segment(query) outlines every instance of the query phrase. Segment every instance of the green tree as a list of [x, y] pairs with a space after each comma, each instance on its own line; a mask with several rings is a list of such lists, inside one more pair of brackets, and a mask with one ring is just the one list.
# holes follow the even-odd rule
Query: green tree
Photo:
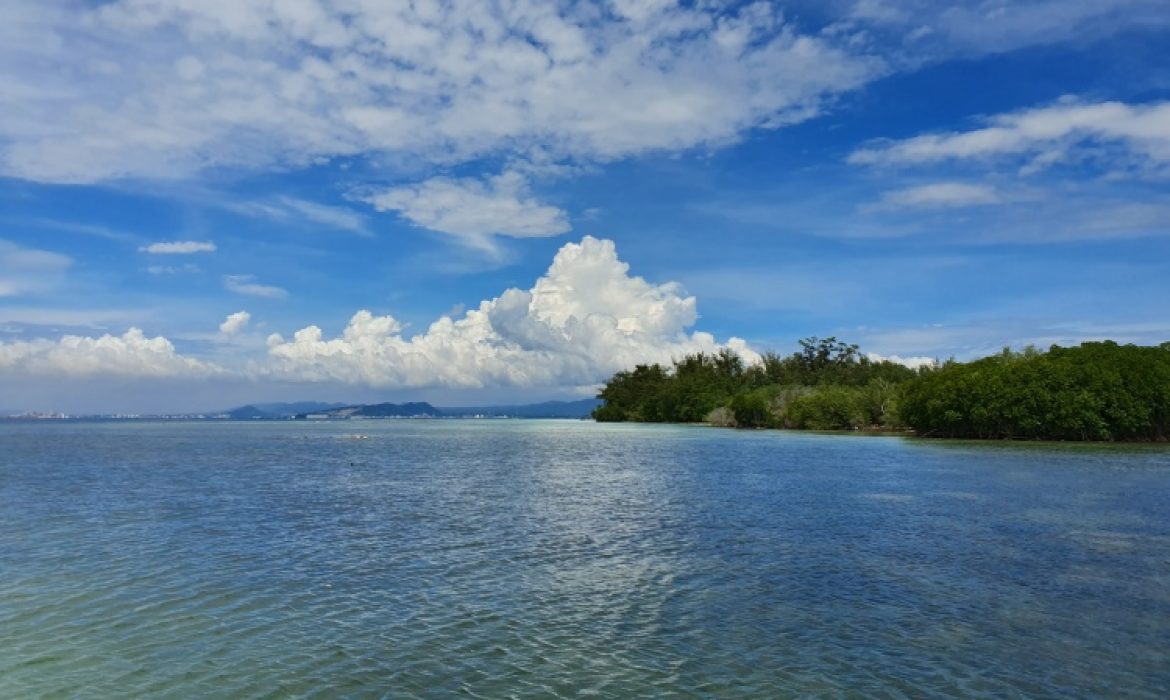
[[840, 342], [834, 337], [823, 339], [812, 337], [800, 341], [801, 350], [788, 356], [767, 352], [758, 364], [747, 367], [740, 356], [727, 348], [715, 353], [695, 353], [674, 361], [669, 369], [658, 365], [639, 365], [632, 370], [616, 373], [598, 395], [604, 402], [593, 413], [598, 421], [646, 421], [703, 422], [718, 409], [741, 427], [815, 427], [827, 429], [877, 425], [896, 426], [897, 420], [898, 385], [917, 377], [916, 371], [888, 361], [873, 362], [861, 354], [857, 345]]
[[1046, 353], [1031, 347], [1018, 353], [1009, 350], [969, 363], [951, 362], [936, 370], [925, 372], [902, 388], [899, 404], [900, 417], [922, 434], [955, 437], [1078, 440], [1166, 440], [1170, 435], [1170, 349], [1163, 345], [1155, 347], [1124, 346], [1108, 341], [1083, 344], [1074, 348], [1051, 347]]

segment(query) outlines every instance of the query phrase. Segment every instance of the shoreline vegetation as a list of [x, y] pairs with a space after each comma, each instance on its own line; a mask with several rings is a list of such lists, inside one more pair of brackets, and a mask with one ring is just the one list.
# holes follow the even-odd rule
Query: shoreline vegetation
[[1112, 341], [1088, 342], [1075, 347], [1004, 349], [1001, 353], [969, 362], [948, 361], [916, 369], [886, 360], [872, 361], [854, 344], [812, 337], [800, 341], [801, 350], [786, 357], [767, 352], [760, 363], [749, 367], [732, 350], [691, 355], [667, 365], [643, 365], [615, 374], [597, 395], [603, 402], [591, 415], [599, 422], [645, 422], [704, 423], [722, 427], [815, 430], [856, 430], [911, 433], [920, 437], [1109, 442], [1165, 442], [1170, 440], [1170, 341], [1157, 346], [1120, 345]]

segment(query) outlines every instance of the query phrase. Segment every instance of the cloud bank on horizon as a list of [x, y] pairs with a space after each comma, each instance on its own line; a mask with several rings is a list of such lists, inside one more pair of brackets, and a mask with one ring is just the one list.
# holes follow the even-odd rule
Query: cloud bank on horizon
[[[588, 391], [617, 371], [645, 362], [667, 362], [691, 353], [731, 349], [752, 364], [760, 358], [742, 339], [732, 337], [722, 344], [706, 332], [687, 332], [697, 320], [696, 300], [672, 283], [655, 285], [629, 273], [629, 266], [618, 258], [614, 242], [586, 236], [580, 243], [565, 244], [545, 272], [529, 290], [509, 289], [456, 320], [444, 315], [421, 333], [406, 338], [403, 325], [390, 315], [376, 316], [366, 309], [354, 314], [339, 337], [327, 338], [315, 324], [298, 330], [287, 340], [275, 332], [266, 338], [266, 356], [231, 368], [180, 354], [166, 337], [147, 338], [141, 329], [132, 328], [120, 336], [88, 337], [69, 335], [55, 341], [0, 342], [0, 374], [78, 377], [108, 375], [132, 378], [200, 378], [229, 376], [292, 382], [362, 385], [388, 389], [442, 387], [471, 388], [498, 387], [559, 388], [574, 387]], [[224, 339], [240, 335], [253, 319], [248, 311], [230, 314], [218, 327]]]

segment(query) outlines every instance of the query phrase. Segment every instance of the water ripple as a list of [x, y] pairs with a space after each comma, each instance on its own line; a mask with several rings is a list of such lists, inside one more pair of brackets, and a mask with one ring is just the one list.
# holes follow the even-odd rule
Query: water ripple
[[1170, 452], [945, 447], [902, 440], [569, 423], [388, 421], [363, 423], [360, 441], [343, 425], [294, 424], [0, 425], [0, 697], [475, 698], [986, 697], [1167, 697], [1170, 681]]

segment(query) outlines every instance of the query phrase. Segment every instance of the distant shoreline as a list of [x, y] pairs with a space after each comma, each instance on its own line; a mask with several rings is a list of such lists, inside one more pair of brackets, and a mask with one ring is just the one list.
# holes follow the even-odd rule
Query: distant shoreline
[[214, 417], [152, 415], [133, 416], [66, 415], [50, 417], [12, 416], [0, 416], [0, 423], [43, 424], [86, 423], [190, 423], [217, 424], [294, 423], [325, 424], [350, 422], [411, 421], [501, 421], [505, 420], [595, 422], [589, 417], [482, 415], [404, 416], [353, 417], [342, 417], [323, 419], [308, 419], [292, 417], [241, 419]]

